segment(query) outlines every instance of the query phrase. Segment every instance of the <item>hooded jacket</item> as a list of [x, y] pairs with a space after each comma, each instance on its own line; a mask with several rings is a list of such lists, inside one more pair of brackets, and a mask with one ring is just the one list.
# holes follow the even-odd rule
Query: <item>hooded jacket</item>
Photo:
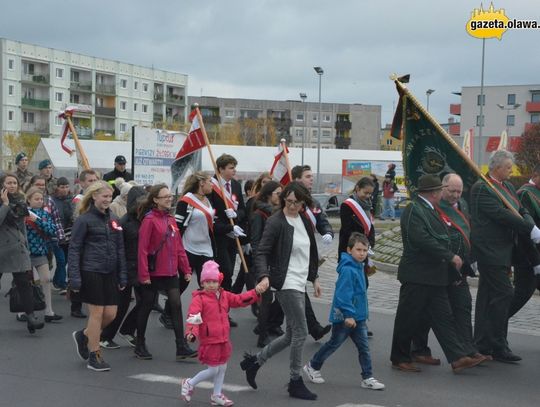
[[143, 187], [135, 186], [128, 192], [127, 203], [127, 213], [120, 219], [120, 223], [123, 229], [123, 235], [126, 259], [126, 266], [128, 277], [128, 283], [131, 285], [138, 285], [138, 252], [139, 230], [141, 223], [138, 219], [137, 209], [140, 197], [146, 195]]

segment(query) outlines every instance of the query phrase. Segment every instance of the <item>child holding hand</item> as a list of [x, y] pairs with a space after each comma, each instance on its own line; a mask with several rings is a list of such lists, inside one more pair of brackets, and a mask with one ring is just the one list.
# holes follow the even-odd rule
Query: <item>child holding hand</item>
[[234, 294], [219, 287], [223, 279], [223, 274], [219, 272], [219, 265], [211, 260], [203, 264], [200, 280], [202, 289], [193, 292], [188, 314], [186, 329], [186, 339], [191, 342], [199, 340], [200, 344], [198, 352], [198, 357], [201, 363], [207, 365], [207, 369], [200, 372], [192, 378], [183, 379], [181, 385], [181, 394], [186, 403], [190, 401], [196, 385], [202, 381], [213, 380], [214, 388], [211, 398], [211, 404], [221, 406], [231, 406], [235, 404], [222, 393], [222, 388], [227, 364], [232, 352], [232, 346], [230, 340], [230, 329], [228, 313], [230, 308], [246, 307], [257, 301], [261, 293], [265, 291], [260, 284], [253, 289], [241, 294]]

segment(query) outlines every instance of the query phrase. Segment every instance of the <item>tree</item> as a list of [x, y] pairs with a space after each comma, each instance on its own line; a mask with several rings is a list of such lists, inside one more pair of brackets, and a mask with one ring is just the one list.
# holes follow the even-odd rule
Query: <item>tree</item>
[[516, 153], [516, 163], [522, 175], [527, 176], [531, 174], [534, 167], [540, 163], [540, 123], [536, 123], [523, 133], [522, 137], [520, 139], [520, 144]]
[[4, 135], [3, 142], [4, 146], [6, 146], [10, 153], [5, 156], [11, 157], [13, 162], [15, 161], [15, 157], [18, 153], [22, 151], [26, 153], [30, 160], [31, 159], [38, 145], [40, 140], [40, 136], [36, 134], [28, 133], [23, 133], [20, 135], [9, 133]]

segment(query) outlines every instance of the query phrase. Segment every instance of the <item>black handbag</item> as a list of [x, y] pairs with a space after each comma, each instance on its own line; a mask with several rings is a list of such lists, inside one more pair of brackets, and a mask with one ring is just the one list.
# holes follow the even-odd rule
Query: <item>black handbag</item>
[[161, 250], [168, 236], [168, 231], [167, 231], [160, 243], [160, 244], [156, 251], [155, 251], [151, 254], [147, 255], [148, 268], [148, 272], [150, 273], [155, 271], [156, 269], [156, 265], [157, 255]]
[[[21, 297], [20, 292], [17, 286], [13, 286], [8, 292], [5, 296], [10, 296], [9, 302], [10, 312], [15, 313], [21, 312], [25, 312], [25, 307]], [[39, 311], [44, 310], [46, 306], [45, 301], [45, 297], [41, 287], [37, 285], [31, 284], [32, 291], [33, 303], [33, 311]]]

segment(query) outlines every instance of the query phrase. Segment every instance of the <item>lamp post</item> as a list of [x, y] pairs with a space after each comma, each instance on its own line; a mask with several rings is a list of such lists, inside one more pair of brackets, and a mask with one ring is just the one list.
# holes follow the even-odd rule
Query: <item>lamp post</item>
[[319, 77], [319, 107], [318, 122], [317, 145], [317, 171], [316, 188], [316, 192], [320, 192], [320, 155], [321, 133], [321, 115], [322, 111], [321, 96], [321, 90], [322, 76], [324, 72], [321, 67], [317, 66], [313, 68]]
[[506, 111], [506, 129], [507, 137], [509, 138], [510, 136], [509, 131], [508, 116], [509, 112], [515, 110], [522, 105], [520, 104], [515, 104], [515, 103], [512, 105], [508, 105], [508, 107], [505, 107], [505, 106], [501, 104], [497, 104], [497, 105], [501, 110]]
[[302, 167], [304, 164], [304, 158], [305, 138], [306, 127], [307, 113], [307, 106], [305, 102], [307, 98], [307, 94], [302, 92], [298, 94], [302, 100], [302, 102], [304, 105], [304, 119], [303, 121], [304, 123], [302, 135], [302, 140], [301, 157], [301, 161]]
[[427, 103], [426, 108], [427, 106], [427, 110], [429, 113], [429, 103], [430, 95], [434, 92], [436, 91], [433, 89], [428, 89], [426, 92], [427, 99]]

